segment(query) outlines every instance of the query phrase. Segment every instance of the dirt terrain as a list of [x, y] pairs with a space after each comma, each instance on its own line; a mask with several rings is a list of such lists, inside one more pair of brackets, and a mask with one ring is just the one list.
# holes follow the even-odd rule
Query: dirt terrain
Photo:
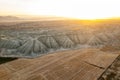
[[118, 56], [118, 54], [114, 54], [100, 51], [101, 50], [95, 49], [82, 49], [78, 50], [70, 50], [57, 52], [52, 54], [44, 55], [41, 57], [40, 57], [33, 59], [25, 59], [23, 58], [0, 65], [0, 80], [57, 80], [55, 79], [60, 80], [97, 80], [106, 70], [114, 61]]

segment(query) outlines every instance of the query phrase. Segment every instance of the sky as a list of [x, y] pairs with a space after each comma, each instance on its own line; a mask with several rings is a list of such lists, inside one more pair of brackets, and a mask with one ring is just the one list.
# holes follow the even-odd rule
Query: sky
[[44, 15], [52, 16], [69, 17], [73, 18], [90, 19], [103, 18], [116, 17], [120, 17], [120, 0], [0, 0], [0, 15], [35, 15], [39, 16]]

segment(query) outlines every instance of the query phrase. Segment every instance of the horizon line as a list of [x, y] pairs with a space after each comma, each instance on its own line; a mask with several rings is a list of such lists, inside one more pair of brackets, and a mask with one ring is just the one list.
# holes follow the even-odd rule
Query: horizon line
[[5, 15], [0, 15], [1, 16], [11, 16], [18, 17], [22, 17], [26, 18], [24, 17], [31, 18], [35, 18], [46, 17], [57, 18], [61, 18], [72, 19], [85, 20], [98, 20], [111, 19], [120, 19], [120, 16], [116, 16], [112, 17], [111, 15], [111, 17], [107, 17], [95, 18], [84, 18], [70, 17], [61, 16], [51, 15], [37, 15], [23, 14], [15, 14], [17, 15], [12, 14], [9, 14]]

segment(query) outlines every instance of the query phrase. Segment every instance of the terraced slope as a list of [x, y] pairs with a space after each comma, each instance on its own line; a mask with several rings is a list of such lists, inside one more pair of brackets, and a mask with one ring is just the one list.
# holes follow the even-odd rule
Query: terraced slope
[[32, 59], [22, 59], [22, 58], [17, 60], [0, 65], [0, 80], [97, 80], [100, 76], [108, 67], [118, 56], [118, 54], [107, 53], [105, 52], [100, 51], [97, 49], [79, 49], [81, 50], [76, 50], [62, 51], [51, 54], [45, 55], [44, 56]]

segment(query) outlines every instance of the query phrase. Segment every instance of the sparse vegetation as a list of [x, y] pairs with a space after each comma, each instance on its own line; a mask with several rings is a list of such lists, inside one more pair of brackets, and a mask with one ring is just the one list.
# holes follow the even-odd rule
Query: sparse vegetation
[[109, 68], [105, 71], [103, 75], [102, 74], [99, 80], [120, 80], [120, 55]]

